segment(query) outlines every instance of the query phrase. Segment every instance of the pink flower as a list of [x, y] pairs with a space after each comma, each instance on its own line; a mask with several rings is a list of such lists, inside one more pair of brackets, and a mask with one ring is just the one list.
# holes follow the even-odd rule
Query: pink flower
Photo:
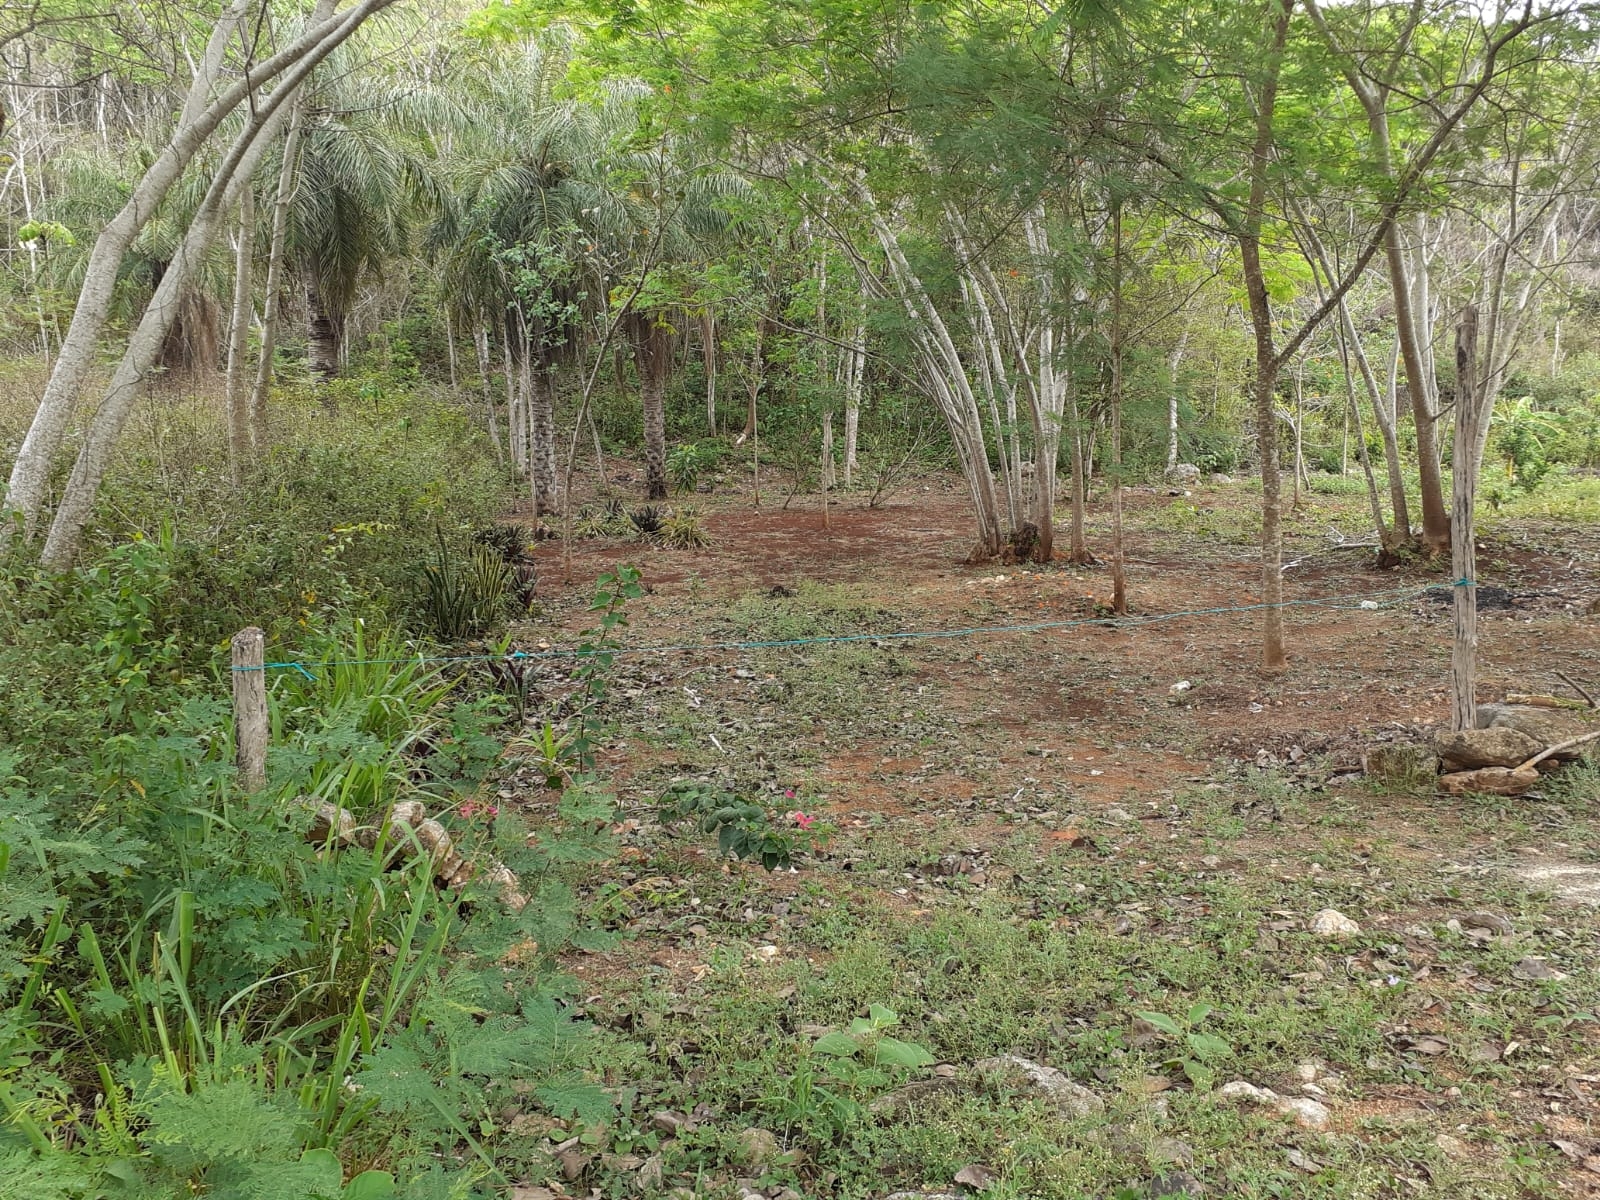
[[486, 815], [491, 818], [496, 817], [499, 811], [498, 806], [491, 805], [485, 809]]
[[469, 819], [474, 816], [478, 810], [479, 806], [477, 802], [473, 800], [467, 800], [461, 806], [460, 812], [462, 817]]
[[785, 798], [792, 799], [797, 795], [793, 789], [786, 789], [784, 793]]
[[802, 812], [797, 811], [790, 814], [797, 826], [802, 830], [809, 830], [815, 822], [815, 818]]

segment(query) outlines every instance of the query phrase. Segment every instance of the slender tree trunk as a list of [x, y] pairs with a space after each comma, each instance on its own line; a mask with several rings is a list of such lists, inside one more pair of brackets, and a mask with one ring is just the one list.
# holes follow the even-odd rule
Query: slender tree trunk
[[[1347, 403], [1346, 428], [1353, 421], [1358, 458], [1364, 473], [1375, 533], [1381, 547], [1387, 550], [1392, 536], [1385, 522], [1378, 485], [1366, 443], [1363, 424], [1354, 386], [1349, 340], [1346, 333], [1345, 322], [1341, 321], [1335, 328], [1337, 342], [1340, 353]], [[1339, 309], [1342, 316], [1346, 315], [1342, 301]]]
[[[52, 467], [79, 395], [97, 357], [99, 338], [108, 317], [123, 256], [197, 152], [246, 96], [305, 63], [316, 64], [372, 14], [394, 0], [362, 0], [344, 13], [331, 16], [331, 5], [323, 0], [305, 32], [278, 53], [261, 62], [243, 79], [222, 89], [208, 105], [194, 101], [199, 117], [181, 126], [136, 185], [122, 209], [103, 227], [87, 260], [72, 321], [58, 349], [55, 367], [15, 460], [4, 500], [5, 511], [18, 514], [26, 531], [35, 531]], [[212, 44], [224, 46], [245, 15], [248, 5], [238, 0], [222, 13]], [[220, 57], [212, 64], [208, 57], [189, 93], [210, 96], [222, 69]], [[10, 523], [0, 523], [0, 539], [9, 533]]]
[[502, 314], [499, 328], [502, 351], [503, 369], [508, 405], [508, 435], [512, 464], [518, 474], [527, 474], [530, 466], [528, 458], [525, 414], [518, 395], [508, 317]]
[[1417, 460], [1422, 508], [1423, 543], [1430, 553], [1436, 553], [1448, 547], [1450, 539], [1450, 520], [1443, 503], [1442, 482], [1436, 439], [1436, 415], [1429, 400], [1433, 390], [1431, 373], [1427, 370], [1420, 338], [1417, 314], [1413, 310], [1413, 283], [1406, 262], [1399, 227], [1392, 222], [1385, 236], [1384, 246], [1389, 272], [1400, 358], [1404, 365], [1417, 443]]
[[[1385, 461], [1394, 518], [1395, 550], [1414, 545], [1404, 471], [1398, 439], [1398, 394], [1399, 348], [1397, 343], [1392, 349], [1386, 391], [1379, 392], [1368, 365], [1364, 377], [1371, 391], [1375, 415], [1384, 445]], [[1365, 363], [1365, 354], [1357, 347], [1358, 364]]]
[[444, 315], [450, 389], [454, 392], [459, 388], [457, 356], [453, 319], [447, 306]]
[[1113, 611], [1118, 615], [1127, 615], [1125, 556], [1123, 536], [1122, 425], [1123, 384], [1122, 273], [1122, 218], [1120, 202], [1114, 202], [1112, 209], [1112, 306], [1110, 340], [1111, 375], [1109, 400], [1111, 429], [1112, 509], [1112, 544]]
[[288, 129], [282, 149], [282, 157], [273, 208], [259, 354], [250, 400], [249, 414], [251, 450], [259, 455], [266, 447], [268, 398], [275, 368], [276, 340], [281, 318], [288, 222], [296, 187], [300, 148], [303, 138], [304, 100], [298, 96], [294, 99]]
[[530, 455], [532, 470], [532, 491], [535, 515], [540, 516], [558, 511], [559, 503], [556, 493], [558, 485], [554, 393], [553, 381], [546, 364], [535, 363], [531, 370], [529, 404]]
[[245, 464], [250, 455], [249, 396], [244, 387], [249, 325], [252, 313], [252, 273], [255, 226], [253, 190], [246, 185], [239, 196], [238, 239], [235, 250], [234, 281], [226, 372], [225, 393], [229, 425], [229, 460], [231, 481], [236, 488], [242, 480]]
[[331, 381], [339, 376], [341, 330], [342, 318], [328, 311], [316, 281], [308, 274], [304, 280], [308, 318], [307, 333], [307, 352], [309, 366], [315, 376], [323, 382]]
[[487, 324], [481, 320], [476, 325], [474, 333], [474, 343], [486, 416], [486, 426], [498, 460], [503, 461], [505, 456], [499, 428], [495, 404], [492, 396], [489, 348], [489, 335]]
[[750, 384], [747, 397], [747, 410], [745, 427], [733, 443], [738, 446], [755, 435], [757, 424], [757, 398], [765, 376], [764, 345], [770, 322], [764, 313], [757, 320], [750, 372]]
[[1472, 730], [1476, 725], [1475, 673], [1477, 636], [1476, 570], [1473, 523], [1477, 473], [1478, 421], [1484, 405], [1476, 379], [1478, 320], [1477, 307], [1469, 305], [1463, 314], [1456, 341], [1457, 383], [1457, 419], [1452, 466], [1453, 518], [1452, 556], [1454, 624], [1452, 659], [1452, 730]]
[[1166, 462], [1166, 470], [1171, 473], [1178, 465], [1179, 447], [1179, 401], [1177, 381], [1177, 374], [1185, 352], [1188, 332], [1184, 329], [1169, 361], [1169, 372], [1172, 377], [1168, 403], [1168, 440]]
[[853, 485], [854, 474], [858, 467], [857, 459], [860, 405], [862, 395], [865, 363], [865, 324], [858, 320], [846, 363], [846, 382], [844, 391], [845, 420], [843, 466], [845, 484], [847, 488]]
[[716, 323], [714, 313], [708, 307], [701, 315], [702, 346], [706, 379], [706, 408], [708, 433], [715, 438], [718, 432], [717, 417], [717, 386]]
[[830, 504], [830, 492], [834, 484], [834, 442], [833, 413], [831, 409], [823, 415], [821, 464], [824, 523], [824, 530], [831, 529]]
[[665, 392], [671, 364], [672, 350], [670, 331], [662, 321], [646, 315], [639, 322], [643, 327], [635, 341], [641, 388], [646, 476], [646, 497], [651, 500], [665, 499], [668, 494], [666, 474]]
[[1276, 383], [1280, 366], [1274, 344], [1271, 304], [1260, 255], [1261, 234], [1273, 145], [1273, 119], [1293, 0], [1271, 0], [1274, 13], [1272, 39], [1256, 105], [1256, 134], [1251, 156], [1250, 191], [1243, 226], [1237, 233], [1254, 337], [1256, 366], [1254, 402], [1262, 487], [1262, 528], [1261, 535], [1263, 626], [1262, 667], [1270, 671], [1285, 667], [1282, 603], [1281, 483], [1276, 430]]
[[[246, 124], [214, 172], [209, 187], [157, 289], [128, 342], [127, 347], [88, 429], [45, 543], [40, 561], [52, 569], [66, 569], [75, 557], [83, 529], [89, 520], [99, 487], [126, 419], [163, 346], [186, 291], [205, 259], [227, 213], [234, 208], [288, 112], [284, 102], [293, 98], [309, 73], [335, 46], [332, 42], [311, 53], [289, 70], [273, 93], [255, 105]], [[330, 8], [332, 0], [319, 0]]]

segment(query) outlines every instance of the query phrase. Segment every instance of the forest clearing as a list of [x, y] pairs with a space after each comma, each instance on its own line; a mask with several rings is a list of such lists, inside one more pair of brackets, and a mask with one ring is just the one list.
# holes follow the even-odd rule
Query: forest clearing
[[903, 0], [27, 0], [0, 11], [0, 1200], [1140, 1200], [1163, 1197], [1545, 1200], [1600, 1192], [1600, 23], [1588, 4], [1291, 0], [967, 5]]

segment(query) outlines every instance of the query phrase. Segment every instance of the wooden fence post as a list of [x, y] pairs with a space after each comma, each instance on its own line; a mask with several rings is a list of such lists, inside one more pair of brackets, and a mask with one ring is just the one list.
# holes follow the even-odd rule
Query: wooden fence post
[[1475, 674], [1477, 635], [1476, 570], [1473, 515], [1477, 478], [1479, 433], [1488, 398], [1479, 396], [1476, 377], [1478, 321], [1478, 308], [1468, 305], [1456, 330], [1456, 421], [1452, 462], [1452, 554], [1454, 630], [1452, 653], [1452, 731], [1470, 730], [1476, 727]]
[[265, 783], [265, 762], [268, 739], [268, 715], [263, 631], [255, 626], [237, 632], [232, 639], [232, 686], [237, 770], [241, 785], [248, 791], [258, 791]]

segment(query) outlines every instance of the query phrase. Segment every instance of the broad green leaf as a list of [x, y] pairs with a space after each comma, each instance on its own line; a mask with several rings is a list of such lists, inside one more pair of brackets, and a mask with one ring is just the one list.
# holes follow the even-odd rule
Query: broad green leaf
[[932, 1064], [937, 1060], [927, 1049], [918, 1044], [884, 1036], [877, 1043], [875, 1049], [877, 1062], [908, 1068], [915, 1068]]
[[1179, 1035], [1182, 1031], [1173, 1018], [1159, 1012], [1136, 1010], [1135, 1015], [1161, 1031], [1174, 1036]]
[[1222, 1038], [1212, 1035], [1200, 1033], [1190, 1033], [1187, 1037], [1187, 1041], [1194, 1053], [1204, 1059], [1228, 1057], [1233, 1054], [1233, 1047]]
[[388, 1200], [396, 1194], [396, 1181], [390, 1173], [374, 1170], [367, 1170], [352, 1178], [345, 1187], [342, 1196], [342, 1200]]
[[859, 1042], [849, 1034], [837, 1031], [822, 1036], [812, 1047], [813, 1051], [827, 1055], [838, 1057], [850, 1057], [859, 1050]]

